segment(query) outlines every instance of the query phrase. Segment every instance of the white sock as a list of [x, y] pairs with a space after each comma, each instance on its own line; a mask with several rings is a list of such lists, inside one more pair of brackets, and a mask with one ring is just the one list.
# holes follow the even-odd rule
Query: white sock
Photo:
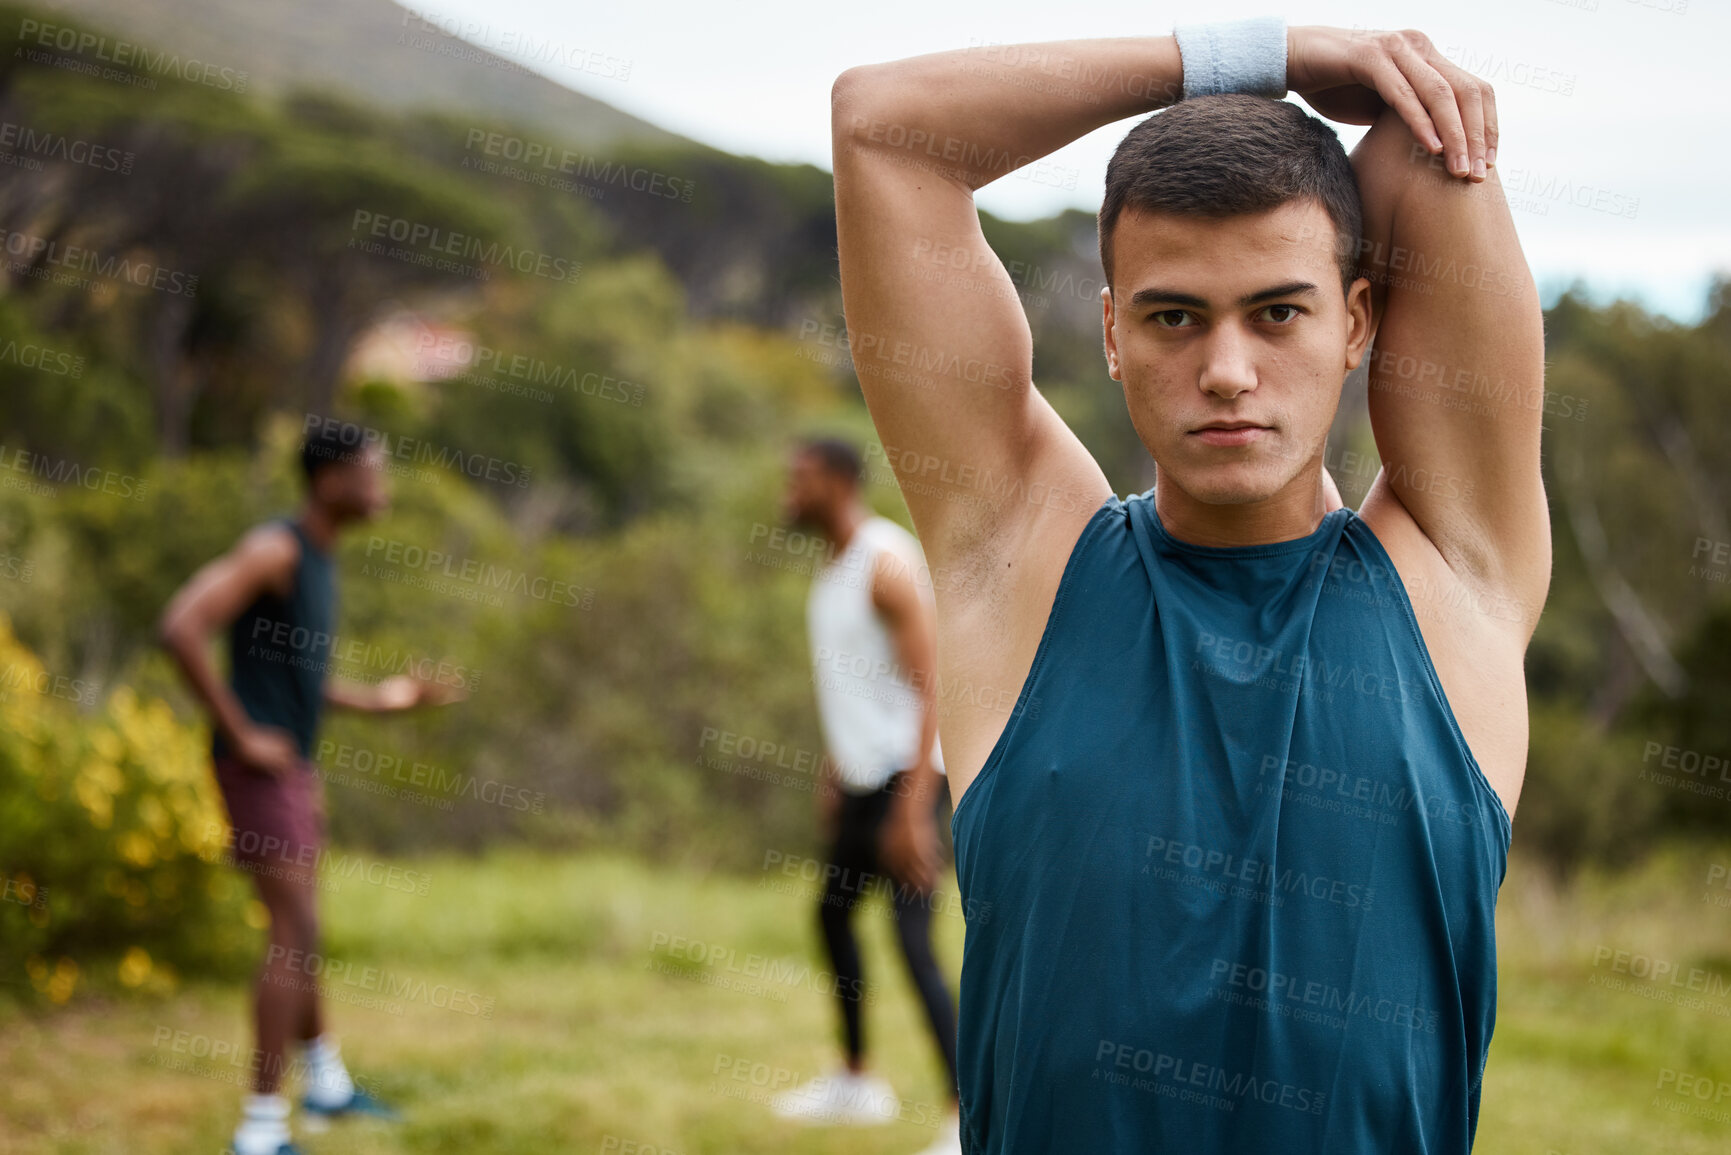
[[291, 1140], [288, 1122], [290, 1107], [288, 1099], [280, 1094], [256, 1095], [246, 1095], [243, 1107], [243, 1117], [234, 1134], [233, 1144], [235, 1155], [276, 1155], [280, 1148]]
[[313, 1104], [326, 1108], [340, 1107], [348, 1102], [353, 1093], [353, 1082], [341, 1059], [339, 1045], [327, 1034], [307, 1041], [306, 1048], [307, 1073], [306, 1096]]

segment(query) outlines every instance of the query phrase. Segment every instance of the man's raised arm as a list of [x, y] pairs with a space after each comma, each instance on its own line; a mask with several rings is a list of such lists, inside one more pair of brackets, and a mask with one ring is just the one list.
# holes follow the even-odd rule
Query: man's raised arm
[[1171, 36], [968, 49], [849, 69], [833, 85], [832, 118], [840, 268], [850, 348], [869, 408], [935, 572], [977, 574], [991, 558], [1015, 556], [1053, 531], [1071, 541], [1110, 489], [1098, 465], [1032, 385], [1032, 339], [1015, 285], [981, 233], [973, 191], [1105, 124], [1173, 102], [1181, 91], [1181, 58]]
[[[1378, 531], [1401, 532], [1402, 510], [1480, 604], [1502, 607], [1491, 617], [1507, 621], [1522, 648], [1530, 636], [1548, 584], [1551, 557], [1548, 512], [1540, 474], [1540, 426], [1545, 411], [1542, 311], [1494, 166], [1480, 183], [1455, 180], [1393, 113], [1384, 113], [1352, 154], [1364, 206], [1362, 273], [1371, 279], [1377, 326], [1369, 369], [1369, 412], [1383, 467], [1362, 511]], [[1494, 102], [1484, 85], [1485, 131], [1495, 149]]]

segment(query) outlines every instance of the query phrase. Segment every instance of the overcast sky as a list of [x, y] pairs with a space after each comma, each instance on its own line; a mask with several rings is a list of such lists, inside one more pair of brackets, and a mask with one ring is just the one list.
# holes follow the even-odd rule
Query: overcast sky
[[[1726, 128], [1725, 51], [1731, 44], [1731, 0], [1467, 0], [1422, 4], [1404, 0], [1320, 0], [1291, 8], [1238, 0], [1215, 0], [1205, 8], [1211, 19], [1280, 13], [1292, 24], [1419, 28], [1453, 59], [1495, 83], [1502, 128], [1499, 163], [1524, 248], [1548, 300], [1570, 279], [1583, 278], [1599, 298], [1621, 293], [1682, 320], [1699, 318], [1710, 274], [1731, 273], [1731, 134]], [[398, 0], [438, 22], [473, 21], [470, 38], [496, 51], [524, 36], [608, 56], [615, 62], [584, 72], [554, 63], [540, 70], [561, 83], [672, 130], [731, 152], [829, 167], [828, 93], [835, 75], [852, 65], [980, 44], [1167, 33], [1176, 15], [1200, 10], [1162, 3], [1084, 6], [1047, 0], [874, 0], [849, 6], [830, 0], [753, 0], [729, 5], [688, 0]], [[1106, 160], [1129, 120], [1093, 133], [1049, 158], [1051, 181], [1004, 178], [979, 193], [981, 207], [1014, 218], [1044, 217], [1065, 207], [1098, 209]], [[1340, 125], [1348, 149], [1365, 130]]]

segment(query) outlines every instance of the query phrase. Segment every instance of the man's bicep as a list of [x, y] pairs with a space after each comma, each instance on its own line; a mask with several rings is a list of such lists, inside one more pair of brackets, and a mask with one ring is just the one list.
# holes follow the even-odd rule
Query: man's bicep
[[1098, 466], [1032, 385], [1032, 336], [1013, 282], [982, 234], [970, 191], [944, 176], [904, 167], [902, 157], [848, 154], [838, 138], [836, 174], [839, 255], [850, 352], [873, 420], [928, 552], [947, 560], [984, 524], [1022, 512], [1006, 495]]
[[1380, 319], [1369, 359], [1369, 410], [1386, 486], [1462, 579], [1525, 587], [1549, 570], [1548, 517], [1540, 474], [1540, 439], [1544, 397], [1543, 326], [1538, 296], [1496, 174], [1477, 185], [1452, 177], [1415, 142], [1404, 125], [1385, 116], [1353, 153], [1366, 211], [1362, 273], [1372, 279]]

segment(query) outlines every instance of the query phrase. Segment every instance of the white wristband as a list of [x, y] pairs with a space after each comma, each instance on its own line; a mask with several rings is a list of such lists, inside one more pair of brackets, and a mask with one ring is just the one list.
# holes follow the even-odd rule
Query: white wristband
[[1287, 92], [1286, 63], [1286, 25], [1283, 17], [1273, 16], [1225, 22], [1176, 26], [1173, 32], [1181, 54], [1184, 98], [1224, 93], [1245, 93], [1283, 99]]

